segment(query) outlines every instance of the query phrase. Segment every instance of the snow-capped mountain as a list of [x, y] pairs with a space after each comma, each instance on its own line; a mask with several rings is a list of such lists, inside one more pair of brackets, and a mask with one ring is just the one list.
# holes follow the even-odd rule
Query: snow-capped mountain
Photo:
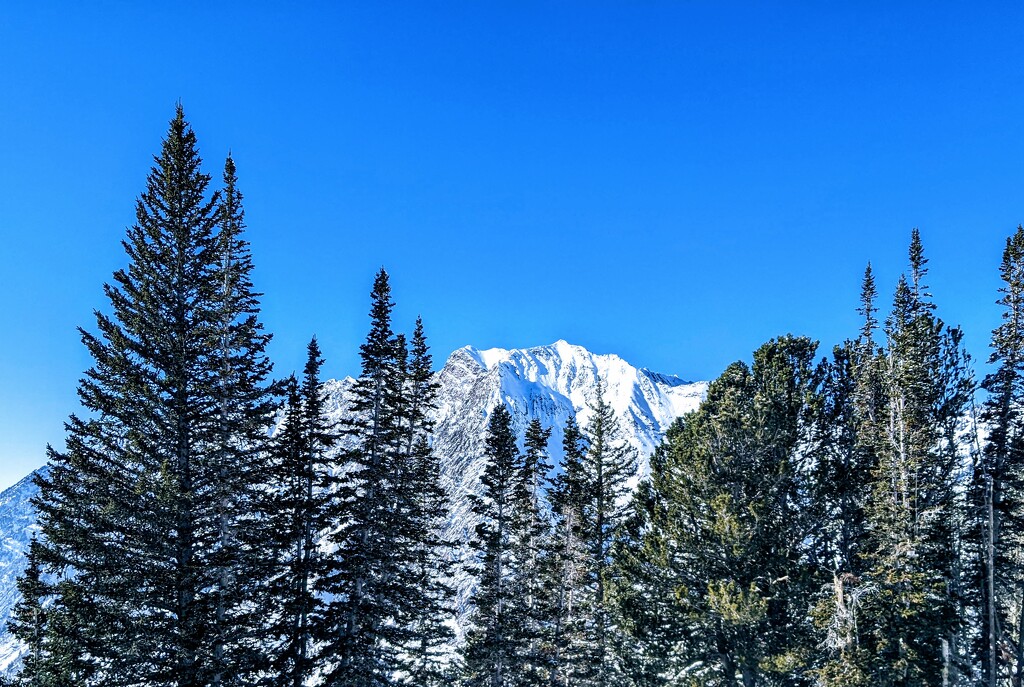
[[[469, 495], [480, 491], [481, 457], [489, 415], [497, 403], [504, 403], [512, 413], [515, 428], [520, 437], [531, 420], [537, 417], [544, 426], [553, 428], [549, 449], [556, 471], [562, 460], [562, 430], [568, 418], [574, 414], [582, 427], [586, 423], [601, 380], [606, 398], [620, 419], [625, 437], [641, 455], [638, 478], [648, 470], [647, 459], [674, 418], [695, 409], [706, 394], [707, 382], [690, 383], [676, 377], [636, 368], [614, 354], [595, 354], [560, 340], [551, 345], [525, 349], [476, 349], [468, 346], [454, 351], [436, 377], [440, 389], [435, 419], [434, 447], [442, 461], [445, 485], [452, 497], [451, 533], [459, 540], [466, 540], [476, 524], [469, 509]], [[29, 500], [36, 490], [29, 477], [0, 494], [0, 623], [0, 674], [17, 659], [17, 645], [6, 633], [6, 620], [17, 599], [15, 580], [25, 566], [24, 554], [35, 522]], [[347, 411], [352, 378], [325, 382], [328, 395], [327, 410], [332, 419], [340, 419]], [[463, 574], [455, 581], [462, 602], [469, 594], [471, 581]]]

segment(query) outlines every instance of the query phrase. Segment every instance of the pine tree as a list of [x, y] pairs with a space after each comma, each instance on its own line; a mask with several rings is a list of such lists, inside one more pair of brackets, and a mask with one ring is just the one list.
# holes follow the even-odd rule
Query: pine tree
[[580, 527], [581, 542], [586, 553], [580, 589], [581, 612], [584, 618], [585, 640], [589, 650], [583, 651], [575, 670], [580, 684], [601, 687], [618, 684], [621, 679], [621, 666], [615, 652], [618, 640], [619, 626], [611, 593], [614, 585], [611, 557], [612, 547], [628, 515], [629, 482], [637, 473], [637, 451], [625, 441], [613, 409], [604, 397], [605, 387], [600, 379], [590, 408], [591, 416], [584, 429], [587, 445], [580, 467], [583, 488], [581, 492]]
[[45, 604], [47, 597], [52, 596], [52, 589], [42, 578], [39, 556], [39, 543], [33, 534], [27, 554], [27, 566], [17, 583], [17, 590], [20, 596], [18, 603], [14, 606], [8, 626], [8, 631], [24, 645], [25, 651], [22, 656], [22, 666], [17, 678], [18, 687], [43, 687], [53, 682], [52, 666], [48, 665], [49, 653], [47, 638], [47, 611]]
[[[755, 354], [753, 367], [736, 362], [711, 384], [701, 409], [678, 420], [652, 464], [649, 517], [641, 546], [632, 546], [625, 570], [641, 570], [637, 583], [651, 579], [673, 595], [663, 600], [663, 623], [673, 628], [674, 644], [663, 644], [653, 656], [666, 669], [679, 671], [665, 676], [677, 684], [737, 686], [802, 684], [809, 630], [805, 621], [810, 600], [810, 577], [805, 555], [813, 524], [807, 520], [805, 497], [807, 490], [803, 451], [809, 431], [808, 412], [818, 376], [813, 367], [815, 344], [805, 338], [783, 337], [765, 344]], [[626, 617], [643, 623], [647, 609], [633, 608]], [[671, 640], [654, 628], [648, 646]]]
[[463, 652], [466, 687], [511, 687], [518, 684], [522, 674], [522, 656], [527, 652], [530, 640], [526, 615], [526, 596], [522, 584], [524, 553], [519, 547], [528, 521], [525, 506], [528, 500], [523, 473], [523, 460], [517, 447], [510, 412], [501, 403], [491, 412], [485, 445], [482, 495], [473, 497], [472, 511], [480, 520], [471, 545], [479, 557], [476, 573], [477, 589], [474, 599], [475, 607]]
[[586, 440], [578, 426], [574, 416], [569, 416], [563, 432], [563, 456], [562, 471], [554, 478], [549, 495], [553, 521], [544, 556], [544, 612], [546, 627], [544, 647], [549, 674], [549, 684], [554, 686], [569, 685], [574, 678], [574, 667], [584, 644], [578, 600], [579, 588], [583, 584], [586, 555], [582, 537], [583, 507], [586, 488], [582, 466], [587, 447]]
[[641, 482], [631, 501], [630, 515], [616, 539], [613, 551], [613, 562], [616, 567], [614, 596], [625, 634], [620, 655], [628, 683], [637, 687], [660, 687], [674, 684], [687, 668], [679, 644], [688, 631], [687, 619], [674, 602], [677, 590], [671, 570], [671, 543], [659, 535], [669, 527], [669, 502], [665, 495], [669, 492], [670, 476], [666, 470], [666, 446], [675, 442], [682, 429], [682, 422], [678, 420], [667, 429], [665, 442], [658, 446], [650, 459], [650, 477]]
[[433, 381], [432, 362], [421, 319], [417, 318], [411, 342], [411, 356], [406, 375], [405, 461], [410, 470], [409, 491], [413, 511], [411, 521], [413, 559], [410, 570], [408, 626], [410, 639], [406, 647], [408, 683], [417, 687], [432, 687], [449, 684], [453, 678], [451, 647], [455, 641], [450, 622], [454, 617], [454, 591], [449, 581], [453, 574], [453, 543], [444, 539], [444, 529], [449, 515], [447, 493], [441, 482], [441, 465], [430, 444], [433, 427], [430, 414], [436, 407], [437, 384]]
[[[1019, 685], [1024, 674], [1024, 563], [1020, 553], [1024, 546], [1024, 425], [1020, 411], [1024, 392], [1024, 226], [1007, 239], [1000, 267], [1001, 286], [998, 304], [1003, 308], [1001, 325], [992, 332], [990, 365], [997, 365], [995, 371], [985, 377], [982, 386], [989, 395], [981, 416], [990, 431], [979, 468], [979, 518], [983, 540], [981, 571], [979, 582], [983, 623], [981, 657], [986, 685], [992, 687], [1005, 677], [1012, 676], [1013, 685]], [[1015, 647], [1010, 656], [1005, 657], [999, 647], [1008, 644]]]
[[301, 387], [293, 375], [286, 384], [287, 404], [283, 421], [275, 439], [274, 468], [267, 512], [273, 524], [267, 528], [270, 540], [271, 560], [275, 563], [270, 587], [272, 596], [270, 616], [273, 620], [269, 635], [276, 639], [272, 674], [277, 676], [276, 685], [300, 687], [312, 676], [314, 668], [312, 627], [314, 618], [322, 611], [322, 601], [313, 591], [314, 582], [323, 574], [324, 561], [317, 545], [319, 535], [328, 528], [327, 511], [334, 484], [327, 462], [327, 453], [337, 442], [334, 424], [326, 417], [324, 391], [319, 376], [324, 361], [315, 337], [309, 342]]
[[[112, 313], [97, 313], [98, 335], [82, 331], [82, 339], [94, 361], [79, 385], [79, 396], [89, 415], [69, 418], [66, 452], [50, 451], [50, 475], [38, 479], [42, 533], [40, 557], [46, 571], [56, 576], [51, 633], [76, 681], [93, 671], [103, 684], [198, 685], [246, 681], [260, 665], [253, 652], [257, 633], [245, 596], [255, 581], [248, 567], [253, 559], [237, 535], [240, 527], [251, 525], [246, 512], [260, 463], [270, 401], [269, 365], [263, 353], [268, 337], [259, 330], [257, 296], [251, 289], [248, 254], [240, 238], [241, 214], [237, 202], [208, 192], [210, 178], [201, 171], [195, 138], [179, 106], [136, 208], [136, 222], [123, 243], [130, 262], [105, 289]], [[225, 167], [233, 185], [233, 166]]]
[[320, 592], [331, 596], [317, 632], [326, 684], [371, 686], [388, 684], [401, 666], [400, 650], [409, 640], [406, 602], [410, 568], [416, 557], [411, 550], [410, 513], [407, 490], [402, 489], [409, 472], [402, 460], [405, 365], [406, 354], [404, 340], [393, 332], [391, 323], [392, 301], [388, 274], [382, 268], [376, 276], [371, 297], [371, 326], [366, 342], [361, 346], [362, 372], [352, 389], [353, 401], [342, 431], [356, 447], [346, 453], [348, 489], [336, 498], [329, 519], [339, 527], [328, 536], [340, 554], [317, 584]]

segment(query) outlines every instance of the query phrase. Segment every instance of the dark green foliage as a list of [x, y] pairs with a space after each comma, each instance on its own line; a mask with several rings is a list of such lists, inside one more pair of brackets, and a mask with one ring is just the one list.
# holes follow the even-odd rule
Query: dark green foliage
[[812, 487], [809, 515], [820, 525], [815, 532], [814, 545], [810, 553], [814, 567], [837, 574], [860, 575], [867, 532], [866, 508], [872, 474], [874, 470], [873, 453], [858, 444], [857, 437], [858, 418], [856, 402], [857, 380], [854, 363], [857, 342], [849, 342], [835, 348], [831, 359], [822, 361], [818, 369], [820, 391], [815, 397], [816, 405], [808, 410], [813, 418], [807, 456], [810, 460]]
[[409, 566], [408, 627], [410, 637], [405, 647], [407, 682], [418, 687], [431, 687], [450, 684], [453, 678], [452, 649], [454, 638], [449, 622], [454, 616], [454, 592], [449, 581], [453, 573], [453, 544], [444, 538], [444, 530], [448, 517], [448, 495], [441, 483], [441, 466], [429, 442], [433, 427], [429, 414], [434, 409], [437, 386], [432, 377], [432, 361], [421, 321], [418, 317], [414, 330], [406, 376], [405, 460], [409, 473], [407, 490], [412, 510], [410, 520], [410, 543], [413, 556]]
[[619, 640], [620, 627], [612, 597], [616, 568], [610, 564], [612, 548], [628, 515], [629, 480], [635, 476], [637, 467], [636, 450], [625, 441], [613, 410], [604, 397], [605, 385], [599, 380], [595, 397], [590, 406], [591, 416], [584, 429], [587, 448], [580, 461], [579, 474], [581, 482], [578, 492], [580, 525], [579, 534], [583, 556], [580, 569], [582, 573], [576, 593], [583, 640], [572, 670], [575, 684], [600, 686], [620, 684], [623, 676], [622, 667], [616, 653]]
[[347, 463], [327, 513], [334, 530], [326, 537], [338, 552], [327, 563], [315, 589], [330, 598], [318, 620], [315, 634], [320, 644], [320, 665], [329, 684], [382, 685], [402, 680], [421, 685], [439, 684], [448, 678], [450, 630], [446, 623], [453, 611], [447, 578], [451, 567], [451, 545], [441, 537], [447, 514], [447, 496], [441, 485], [440, 467], [429, 441], [436, 388], [431, 377], [431, 361], [421, 321], [417, 321], [410, 354], [405, 337], [392, 331], [391, 316], [393, 305], [388, 275], [383, 269], [377, 274], [372, 292], [371, 325], [367, 340], [361, 347], [362, 373], [352, 389], [353, 399], [342, 429], [354, 447], [343, 455]]
[[[973, 394], [968, 358], [960, 346], [961, 334], [937, 319], [924, 282], [927, 271], [919, 234], [914, 230], [910, 251], [910, 279], [899, 279], [892, 311], [885, 324], [886, 346], [883, 357], [871, 356], [867, 346], [862, 346], [857, 392], [858, 445], [873, 452], [877, 460], [866, 510], [870, 535], [863, 555], [864, 573], [835, 580], [833, 625], [833, 656], [820, 672], [826, 684], [917, 685], [955, 684], [971, 674], [965, 658], [964, 624], [968, 595], [964, 586], [962, 533], [965, 505], [955, 486], [964, 461], [959, 452], [958, 430]], [[845, 615], [846, 624], [836, 624], [836, 615]]]
[[[623, 611], [633, 635], [646, 648], [637, 683], [704, 685], [798, 684], [810, 644], [805, 621], [811, 581], [803, 549], [811, 529], [804, 500], [807, 487], [800, 450], [809, 428], [806, 419], [817, 377], [812, 363], [816, 345], [804, 338], [784, 337], [763, 346], [755, 353], [753, 368], [735, 362], [711, 386], [703, 406], [673, 427], [652, 463], [651, 480], [636, 501], [636, 530], [620, 550], [620, 566], [672, 595], [651, 608], [634, 594], [623, 597]], [[663, 627], [650, 626], [656, 611]]]
[[504, 405], [497, 405], [491, 413], [485, 445], [484, 468], [481, 478], [483, 493], [473, 499], [473, 512], [480, 519], [472, 545], [479, 559], [476, 571], [477, 589], [474, 599], [475, 607], [464, 650], [465, 682], [467, 686], [503, 687], [517, 685], [522, 674], [522, 657], [527, 653], [530, 642], [527, 602], [522, 573], [526, 556], [520, 547], [527, 531], [529, 495], [524, 478], [524, 462], [516, 445], [511, 416]]
[[356, 446], [345, 455], [348, 463], [345, 480], [351, 489], [335, 498], [329, 518], [340, 527], [327, 538], [339, 551], [318, 583], [318, 591], [331, 595], [318, 630], [323, 667], [328, 684], [373, 686], [387, 684], [399, 666], [399, 649], [406, 642], [404, 597], [408, 585], [403, 568], [413, 558], [407, 547], [409, 506], [402, 488], [406, 475], [400, 452], [406, 435], [403, 430], [405, 341], [394, 334], [391, 324], [392, 301], [388, 275], [382, 268], [376, 276], [371, 297], [371, 327], [366, 342], [361, 346], [362, 372], [353, 388], [350, 414], [342, 428]]
[[635, 687], [657, 687], [674, 684], [687, 665], [680, 644], [688, 632], [686, 619], [675, 606], [676, 588], [671, 563], [669, 542], [660, 535], [667, 524], [668, 502], [666, 498], [669, 477], [665, 470], [666, 447], [672, 443], [683, 426], [678, 420], [668, 430], [665, 443], [658, 447], [651, 459], [651, 477], [640, 484], [632, 500], [630, 517], [625, 522], [615, 542], [613, 558], [618, 573], [613, 577], [615, 585], [613, 591], [624, 631], [618, 649], [624, 672]]
[[201, 172], [195, 137], [179, 108], [137, 205], [136, 222], [123, 242], [130, 262], [105, 288], [111, 314], [97, 313], [98, 335], [82, 330], [82, 338], [94, 362], [80, 383], [79, 395], [88, 416], [69, 418], [67, 452], [50, 451], [50, 476], [40, 479], [39, 509], [43, 534], [39, 560], [57, 578], [51, 632], [73, 634], [53, 640], [79, 653], [71, 659], [78, 675], [94, 670], [105, 684], [194, 685], [238, 683], [249, 680], [262, 663], [259, 622], [248, 599], [260, 582], [246, 573], [258, 554], [239, 532], [257, 523], [251, 508], [255, 487], [262, 482], [267, 419], [273, 407], [264, 350], [269, 337], [259, 329], [257, 295], [251, 291], [249, 251], [240, 237], [242, 216], [230, 158], [225, 168], [225, 193], [208, 194], [209, 177]]
[[216, 438], [208, 453], [212, 483], [209, 496], [216, 512], [218, 530], [208, 573], [216, 580], [212, 686], [252, 681], [268, 664], [264, 616], [259, 607], [267, 588], [265, 568], [267, 514], [259, 509], [265, 485], [273, 481], [267, 438], [268, 419], [276, 408], [275, 389], [266, 384], [273, 367], [264, 352], [271, 337], [264, 332], [258, 318], [259, 304], [251, 279], [252, 262], [248, 244], [242, 237], [244, 218], [234, 162], [230, 156], [225, 163], [215, 246], [217, 291], [214, 297], [216, 312], [214, 352], [210, 357], [216, 371], [213, 399], [216, 404]]
[[22, 667], [17, 679], [17, 684], [23, 687], [42, 687], [53, 683], [55, 678], [47, 632], [48, 613], [45, 604], [47, 597], [52, 596], [52, 590], [48, 584], [43, 581], [39, 557], [39, 544], [34, 535], [28, 550], [26, 570], [19, 579], [17, 585], [20, 601], [14, 607], [8, 627], [9, 632], [26, 646], [22, 659]]
[[[990, 431], [978, 470], [975, 498], [981, 539], [979, 584], [982, 616], [980, 651], [986, 684], [992, 685], [1009, 675], [1021, 676], [1024, 666], [1024, 564], [1020, 552], [1024, 543], [1024, 426], [1020, 406], [1024, 397], [1024, 227], [1020, 227], [1007, 240], [1000, 267], [1002, 322], [992, 333], [990, 364], [997, 366], [983, 381], [982, 386], [989, 394], [981, 416]], [[1000, 647], [1013, 646], [1009, 653]]]
[[547, 450], [551, 429], [543, 427], [539, 420], [534, 418], [528, 426], [525, 434], [521, 481], [523, 481], [526, 498], [523, 529], [516, 545], [522, 560], [520, 572], [524, 609], [526, 647], [522, 659], [522, 670], [516, 684], [526, 687], [533, 685], [544, 685], [549, 683], [547, 660], [543, 646], [546, 619], [545, 615], [543, 567], [544, 546], [549, 527], [544, 498], [548, 472], [551, 468]]
[[585, 648], [580, 609], [579, 589], [583, 582], [586, 553], [582, 536], [585, 478], [582, 469], [587, 446], [586, 441], [574, 418], [569, 417], [563, 433], [563, 456], [562, 471], [553, 480], [549, 497], [553, 522], [546, 543], [542, 571], [544, 576], [543, 609], [546, 624], [543, 648], [551, 685], [568, 685], [573, 676], [577, 658]]
[[327, 463], [327, 452], [336, 442], [335, 428], [326, 417], [320, 374], [323, 361], [317, 341], [314, 337], [308, 346], [302, 384], [291, 377], [286, 384], [287, 402], [284, 419], [275, 439], [272, 487], [268, 493], [268, 517], [272, 524], [266, 530], [271, 555], [267, 558], [274, 564], [270, 578], [271, 601], [269, 614], [273, 622], [268, 633], [274, 644], [273, 674], [278, 685], [300, 687], [310, 678], [314, 669], [312, 628], [314, 619], [322, 610], [322, 601], [313, 591], [314, 581], [324, 572], [324, 560], [317, 545], [320, 535], [331, 525], [326, 516], [334, 482]]

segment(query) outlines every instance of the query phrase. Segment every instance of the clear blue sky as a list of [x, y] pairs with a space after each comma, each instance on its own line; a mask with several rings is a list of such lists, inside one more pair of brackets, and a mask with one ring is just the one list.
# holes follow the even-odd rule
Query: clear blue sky
[[76, 408], [75, 383], [89, 363], [74, 327], [93, 327], [92, 309], [106, 307], [100, 285], [126, 261], [119, 244], [176, 101], [182, 100], [211, 173], [217, 174], [229, 148], [237, 160], [266, 325], [276, 336], [271, 352], [282, 375], [301, 365], [307, 338], [319, 335], [331, 375], [355, 374], [373, 273], [383, 264], [392, 272], [399, 327], [421, 313], [439, 360], [459, 345], [525, 347], [563, 338], [650, 368], [691, 378], [710, 378], [771, 336], [791, 331], [834, 344], [857, 330], [856, 298], [865, 262], [874, 262], [885, 301], [902, 269], [910, 228], [921, 227], [940, 314], [967, 329], [967, 344], [979, 363], [987, 356], [987, 334], [996, 323], [997, 267], [1004, 238], [1024, 219], [1024, 6], [1019, 3], [424, 2], [356, 3], [78, 3], [0, 3], [0, 349], [0, 488], [42, 463], [45, 442], [62, 443], [62, 420]]

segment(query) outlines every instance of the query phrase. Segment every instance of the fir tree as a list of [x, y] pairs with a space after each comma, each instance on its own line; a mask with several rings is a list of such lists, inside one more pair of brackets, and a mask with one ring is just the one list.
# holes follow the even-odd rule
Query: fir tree
[[[94, 363], [80, 383], [79, 396], [89, 416], [69, 418], [67, 452], [50, 451], [50, 476], [40, 477], [41, 562], [56, 578], [52, 632], [74, 634], [54, 638], [54, 646], [79, 647], [82, 653], [70, 660], [79, 674], [92, 671], [106, 684], [197, 685], [244, 681], [260, 666], [253, 653], [258, 632], [246, 600], [252, 557], [237, 533], [244, 524], [260, 462], [270, 401], [269, 365], [263, 353], [268, 337], [259, 330], [257, 296], [251, 290], [247, 252], [239, 237], [241, 216], [238, 203], [208, 192], [209, 177], [202, 173], [194, 135], [179, 107], [137, 206], [136, 221], [124, 242], [130, 265], [114, 274], [114, 284], [105, 287], [112, 314], [97, 313], [98, 334], [81, 333]], [[231, 161], [225, 170], [234, 185]]]
[[[981, 652], [985, 683], [991, 687], [1004, 677], [1013, 676], [1013, 684], [1018, 686], [1024, 673], [1024, 561], [1021, 557], [1024, 532], [1024, 428], [1020, 411], [1024, 397], [1024, 227], [1020, 227], [1007, 240], [1000, 267], [1001, 286], [999, 304], [1002, 308], [1002, 323], [992, 332], [990, 365], [997, 365], [995, 371], [985, 377], [982, 386], [989, 394], [981, 416], [990, 431], [979, 468], [979, 516], [983, 545], [980, 584], [983, 623]], [[999, 647], [1007, 645], [1015, 647], [1008, 656]]]
[[376, 276], [371, 297], [371, 326], [366, 342], [361, 346], [362, 372], [352, 389], [353, 401], [342, 431], [356, 447], [346, 453], [348, 489], [335, 499], [329, 519], [339, 527], [328, 537], [340, 552], [318, 583], [319, 591], [331, 597], [317, 631], [326, 683], [330, 685], [357, 685], [369, 687], [388, 684], [400, 667], [400, 649], [408, 642], [407, 598], [410, 566], [416, 557], [410, 549], [410, 505], [404, 488], [408, 467], [402, 462], [405, 359], [404, 342], [393, 332], [391, 323], [392, 301], [388, 274], [382, 268]]
[[591, 416], [584, 430], [587, 446], [580, 465], [582, 481], [580, 517], [581, 543], [586, 554], [579, 594], [587, 648], [581, 654], [574, 670], [579, 684], [599, 687], [618, 684], [622, 677], [620, 664], [615, 653], [618, 640], [619, 626], [611, 593], [614, 585], [611, 558], [612, 547], [628, 515], [629, 480], [635, 476], [637, 467], [636, 450], [625, 441], [613, 409], [604, 397], [605, 387], [599, 379], [594, 399], [590, 405]]
[[327, 464], [327, 453], [336, 443], [335, 427], [326, 417], [324, 392], [320, 378], [323, 359], [315, 336], [307, 346], [307, 358], [301, 386], [293, 376], [286, 383], [287, 401], [284, 418], [275, 441], [273, 487], [268, 495], [270, 503], [267, 509], [273, 525], [268, 528], [274, 571], [271, 582], [273, 624], [269, 633], [275, 640], [273, 674], [277, 676], [277, 684], [302, 687], [314, 671], [312, 626], [314, 618], [322, 611], [322, 601], [313, 591], [314, 582], [323, 574], [324, 561], [317, 546], [319, 535], [328, 528], [327, 509], [334, 482]]
[[549, 495], [553, 521], [544, 556], [544, 612], [546, 628], [544, 647], [551, 685], [569, 685], [574, 678], [574, 667], [584, 644], [578, 598], [580, 587], [583, 583], [586, 554], [582, 537], [583, 507], [586, 489], [582, 467], [587, 448], [586, 439], [577, 424], [574, 416], [569, 416], [563, 432], [563, 456], [562, 471], [554, 478]]
[[430, 444], [430, 438], [433, 428], [429, 413], [434, 410], [437, 385], [432, 376], [432, 362], [421, 319], [417, 318], [411, 342], [411, 355], [406, 377], [405, 462], [410, 471], [409, 491], [412, 508], [412, 544], [413, 556], [410, 572], [408, 622], [410, 640], [406, 647], [408, 683], [420, 687], [431, 687], [449, 684], [453, 676], [451, 646], [455, 641], [449, 622], [454, 616], [454, 592], [449, 581], [453, 573], [453, 544], [444, 538], [444, 529], [449, 515], [447, 493], [441, 482], [441, 466]]
[[523, 473], [523, 460], [517, 447], [510, 412], [500, 404], [491, 412], [485, 446], [482, 496], [473, 497], [473, 512], [480, 519], [472, 545], [479, 558], [472, 624], [463, 650], [466, 687], [511, 687], [519, 684], [522, 673], [522, 657], [530, 646], [525, 598], [521, 573], [525, 556], [520, 548], [527, 521], [524, 505], [528, 500]]

